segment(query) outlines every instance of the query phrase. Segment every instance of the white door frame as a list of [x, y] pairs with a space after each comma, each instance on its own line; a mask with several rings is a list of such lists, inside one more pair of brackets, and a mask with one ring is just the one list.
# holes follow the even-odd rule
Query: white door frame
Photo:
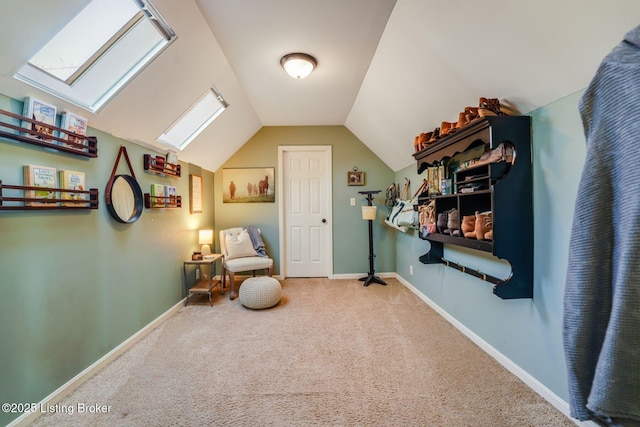
[[326, 199], [328, 206], [327, 219], [330, 232], [328, 234], [326, 253], [328, 254], [327, 267], [327, 277], [331, 278], [333, 275], [333, 242], [332, 199], [332, 146], [306, 145], [308, 146], [278, 146], [278, 164], [277, 183], [278, 202], [279, 216], [279, 244], [280, 264], [279, 271], [282, 278], [286, 277], [286, 254], [285, 226], [284, 222], [285, 214], [285, 206], [284, 202], [286, 194], [284, 188], [284, 158], [286, 152], [317, 151], [324, 151], [327, 155], [328, 162], [327, 173], [327, 178]]

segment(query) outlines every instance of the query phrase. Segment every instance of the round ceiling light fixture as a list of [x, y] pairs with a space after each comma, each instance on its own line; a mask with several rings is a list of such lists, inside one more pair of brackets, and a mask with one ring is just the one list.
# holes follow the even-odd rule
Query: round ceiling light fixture
[[314, 69], [317, 65], [317, 61], [313, 56], [303, 53], [291, 53], [282, 57], [280, 61], [281, 65], [290, 76], [297, 79], [301, 79], [307, 77]]

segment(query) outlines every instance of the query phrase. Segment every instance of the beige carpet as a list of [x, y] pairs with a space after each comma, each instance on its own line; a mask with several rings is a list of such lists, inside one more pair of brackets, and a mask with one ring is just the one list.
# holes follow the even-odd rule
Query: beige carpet
[[388, 286], [372, 285], [366, 288], [356, 280], [289, 279], [284, 282], [282, 302], [270, 310], [252, 311], [216, 293], [213, 307], [204, 299], [184, 308], [66, 398], [58, 405], [77, 408], [78, 404], [111, 406], [108, 413], [45, 414], [33, 424], [43, 426], [312, 426], [576, 426], [572, 422], [491, 358], [396, 280], [388, 279]]

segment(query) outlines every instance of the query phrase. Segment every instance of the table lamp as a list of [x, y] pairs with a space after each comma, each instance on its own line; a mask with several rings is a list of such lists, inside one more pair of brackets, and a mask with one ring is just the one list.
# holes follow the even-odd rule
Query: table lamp
[[201, 251], [202, 255], [205, 256], [211, 255], [211, 250], [209, 245], [213, 243], [213, 229], [204, 229], [199, 231], [199, 244], [202, 244]]

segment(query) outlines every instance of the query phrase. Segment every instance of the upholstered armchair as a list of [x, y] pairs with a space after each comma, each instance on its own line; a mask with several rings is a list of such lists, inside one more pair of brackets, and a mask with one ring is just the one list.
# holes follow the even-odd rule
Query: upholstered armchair
[[268, 276], [272, 276], [273, 270], [273, 260], [267, 256], [261, 237], [259, 228], [254, 227], [237, 227], [219, 231], [219, 236], [221, 252], [224, 256], [222, 266], [222, 287], [225, 288], [226, 276], [228, 273], [231, 291], [230, 298], [232, 300], [236, 299], [238, 295], [235, 280], [235, 273], [251, 271], [254, 277], [256, 270], [267, 270]]

